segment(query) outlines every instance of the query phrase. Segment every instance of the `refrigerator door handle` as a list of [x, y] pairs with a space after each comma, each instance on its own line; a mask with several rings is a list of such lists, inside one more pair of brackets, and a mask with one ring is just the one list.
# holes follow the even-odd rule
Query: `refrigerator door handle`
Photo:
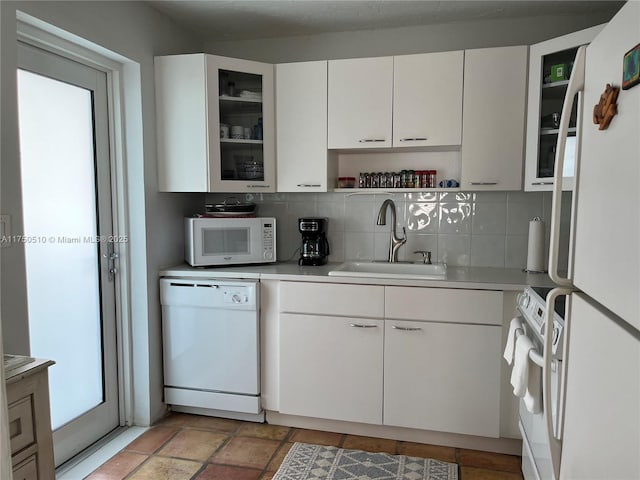
[[[575, 289], [563, 288], [555, 288], [548, 293], [546, 299], [546, 306], [544, 318], [545, 325], [544, 338], [542, 385], [543, 395], [543, 414], [546, 426], [553, 468], [555, 474], [554, 479], [559, 479], [561, 452], [562, 446], [561, 435], [556, 435], [553, 424], [551, 378], [553, 354], [552, 348], [554, 324], [554, 307], [555, 301], [558, 296], [571, 294]], [[558, 421], [558, 425], [561, 425], [562, 421]]]
[[[560, 286], [571, 286], [573, 282], [571, 278], [562, 277], [558, 273], [559, 247], [563, 176], [565, 149], [574, 97], [584, 90], [585, 78], [585, 68], [586, 46], [580, 46], [577, 52], [563, 105], [556, 148], [552, 205], [548, 272], [551, 279]], [[576, 172], [579, 159], [579, 145], [576, 149]]]

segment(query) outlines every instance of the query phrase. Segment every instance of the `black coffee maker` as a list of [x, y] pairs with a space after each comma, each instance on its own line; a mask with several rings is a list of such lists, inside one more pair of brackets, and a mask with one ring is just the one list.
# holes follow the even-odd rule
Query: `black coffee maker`
[[298, 225], [299, 231], [302, 235], [301, 254], [299, 261], [299, 265], [312, 266], [317, 266], [326, 264], [329, 253], [329, 245], [326, 237], [326, 233], [328, 221], [326, 218], [298, 218]]

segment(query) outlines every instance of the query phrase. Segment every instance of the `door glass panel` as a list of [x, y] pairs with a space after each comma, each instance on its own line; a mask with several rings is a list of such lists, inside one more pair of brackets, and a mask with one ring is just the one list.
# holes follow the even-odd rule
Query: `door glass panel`
[[203, 250], [205, 255], [224, 255], [249, 254], [249, 246], [250, 228], [238, 228], [236, 229], [207, 229], [203, 231]]
[[220, 93], [219, 102], [220, 122], [221, 180], [256, 181], [264, 181], [263, 138], [263, 117], [262, 88], [263, 80], [261, 75], [225, 70], [219, 70], [219, 77]]
[[[577, 47], [543, 56], [542, 63], [542, 74], [543, 82], [541, 88], [540, 131], [537, 176], [539, 178], [553, 177], [554, 173], [556, 146], [558, 135], [558, 128], [564, 99], [577, 50]], [[577, 96], [574, 100], [569, 126], [568, 137], [565, 149], [563, 176], [573, 178], [575, 169], [575, 139], [577, 128]]]
[[19, 99], [19, 118], [26, 271], [31, 355], [55, 360], [56, 364], [49, 370], [52, 426], [54, 430], [103, 402], [103, 377], [98, 245], [95, 241], [97, 229], [92, 92], [85, 89], [25, 71], [18, 70]]

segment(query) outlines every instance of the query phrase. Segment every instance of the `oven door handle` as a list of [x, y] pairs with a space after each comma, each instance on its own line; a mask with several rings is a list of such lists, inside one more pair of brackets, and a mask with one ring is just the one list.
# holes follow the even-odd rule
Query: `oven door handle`
[[554, 307], [555, 301], [558, 296], [571, 294], [574, 290], [566, 288], [554, 288], [547, 294], [546, 301], [546, 306], [544, 318], [545, 324], [543, 357], [544, 361], [543, 368], [543, 414], [546, 425], [547, 432], [550, 449], [552, 464], [554, 471], [554, 480], [559, 478], [561, 448], [561, 435], [556, 436], [553, 426], [551, 383], [551, 367], [553, 356], [552, 347], [554, 319]]

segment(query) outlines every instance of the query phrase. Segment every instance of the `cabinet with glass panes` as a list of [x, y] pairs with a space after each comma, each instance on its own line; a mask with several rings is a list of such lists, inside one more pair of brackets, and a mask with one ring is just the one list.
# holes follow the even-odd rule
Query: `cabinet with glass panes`
[[161, 191], [233, 192], [275, 192], [274, 65], [238, 59], [202, 54], [155, 57], [158, 136], [159, 185]]
[[[573, 63], [578, 47], [589, 43], [603, 27], [596, 26], [537, 44], [531, 46], [529, 54], [529, 83], [526, 144], [525, 175], [524, 191], [551, 191], [555, 180], [553, 180], [558, 129], [565, 95], [573, 67]], [[563, 189], [572, 191], [574, 182], [576, 145], [579, 126], [579, 119], [582, 113], [578, 107], [579, 99], [577, 96], [574, 100], [565, 149], [563, 176]]]

